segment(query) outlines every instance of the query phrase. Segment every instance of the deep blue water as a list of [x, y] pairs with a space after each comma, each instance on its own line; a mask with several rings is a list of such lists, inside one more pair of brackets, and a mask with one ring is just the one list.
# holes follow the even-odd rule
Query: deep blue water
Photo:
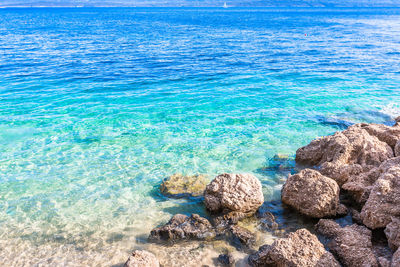
[[[330, 134], [356, 122], [390, 123], [400, 112], [400, 9], [246, 9], [120, 8], [44, 9], [6, 9], [0, 10], [0, 252], [3, 263], [16, 264], [21, 247], [25, 249], [24, 257], [34, 264], [44, 259], [56, 264], [79, 265], [107, 265], [118, 263], [152, 227], [166, 220], [175, 212], [204, 212], [200, 204], [182, 200], [167, 200], [158, 194], [157, 187], [162, 179], [175, 173], [215, 175], [222, 172], [252, 172], [262, 181], [266, 199], [279, 199], [279, 190], [284, 174], [265, 171], [273, 154], [294, 155], [297, 148], [322, 135]], [[91, 255], [89, 260], [81, 255]]]

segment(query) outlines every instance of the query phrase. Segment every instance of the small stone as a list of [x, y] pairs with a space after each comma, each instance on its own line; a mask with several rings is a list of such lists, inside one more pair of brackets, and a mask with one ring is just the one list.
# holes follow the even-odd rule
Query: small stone
[[162, 226], [156, 228], [151, 231], [149, 238], [150, 241], [167, 241], [190, 240], [209, 240], [215, 237], [215, 232], [211, 224], [207, 219], [202, 217], [197, 214], [193, 214], [189, 217], [185, 215], [181, 214], [177, 214], [172, 217], [168, 223]]
[[229, 254], [220, 254], [218, 257], [218, 262], [223, 266], [233, 266], [235, 262], [234, 257], [233, 258], [232, 254], [228, 253]]
[[236, 225], [231, 225], [233, 226], [230, 226], [229, 230], [232, 235], [234, 243], [242, 247], [242, 246], [248, 248], [255, 244], [255, 236], [253, 233], [246, 229], [240, 226]]
[[141, 250], [135, 250], [124, 265], [124, 267], [160, 267], [159, 262], [155, 256], [155, 255], [147, 251]]

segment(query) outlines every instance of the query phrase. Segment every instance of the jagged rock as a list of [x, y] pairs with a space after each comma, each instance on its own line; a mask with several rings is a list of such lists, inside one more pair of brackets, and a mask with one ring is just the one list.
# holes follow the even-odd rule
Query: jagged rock
[[328, 243], [328, 247], [340, 260], [345, 266], [361, 266], [378, 267], [378, 263], [373, 251], [371, 239], [372, 234], [370, 230], [363, 226], [355, 224], [341, 228], [337, 223], [332, 220], [322, 219], [316, 224], [316, 230], [323, 235], [324, 235], [331, 239]]
[[203, 195], [205, 189], [207, 184], [207, 180], [205, 176], [201, 175], [185, 176], [181, 174], [174, 174], [163, 181], [160, 187], [160, 192], [166, 196], [178, 198], [183, 197], [198, 197]]
[[400, 265], [400, 247], [393, 255], [391, 263], [391, 267], [399, 267]]
[[259, 206], [261, 206], [264, 201], [264, 197], [262, 191], [262, 187], [260, 181], [254, 176], [250, 174], [229, 174], [225, 173], [217, 176], [211, 183], [207, 185], [205, 192], [205, 199], [204, 201], [207, 209], [213, 212], [217, 212], [224, 211], [222, 212], [236, 211], [246, 213], [255, 212]]
[[390, 169], [397, 166], [400, 166], [400, 157], [397, 157], [386, 160], [378, 167], [375, 167], [358, 175], [351, 175], [347, 182], [341, 187], [348, 192], [352, 197], [357, 202], [362, 204], [366, 202], [372, 189], [374, 184], [381, 175], [385, 173]]
[[316, 236], [312, 234], [306, 229], [300, 229], [293, 233], [290, 233], [287, 238], [276, 239], [273, 244], [261, 246], [257, 252], [249, 256], [248, 261], [251, 266], [276, 266], [295, 267], [299, 266], [310, 267], [326, 267], [328, 266], [333, 267], [340, 266], [331, 253], [327, 252]]
[[351, 214], [353, 222], [358, 224], [362, 224], [362, 220], [360, 212], [355, 209], [351, 209]]
[[397, 250], [400, 246], [400, 218], [398, 218], [392, 217], [392, 218], [391, 222], [387, 225], [384, 231], [388, 241], [388, 243], [390, 247], [393, 251]]
[[254, 215], [254, 212], [250, 212], [246, 213], [233, 211], [232, 212], [228, 212], [228, 213], [217, 216], [213, 219], [213, 223], [217, 229], [222, 230], [226, 230], [224, 229], [231, 225], [236, 224], [241, 220], [247, 218], [248, 218]]
[[160, 266], [159, 262], [155, 256], [155, 255], [147, 251], [141, 250], [135, 250], [132, 254], [128, 259], [124, 265], [124, 267], [158, 267]]
[[301, 213], [316, 218], [321, 218], [329, 216], [336, 216], [339, 206], [339, 187], [334, 180], [320, 174], [317, 170], [305, 169], [296, 174], [288, 177], [288, 178], [282, 189], [282, 202], [292, 207]]
[[229, 230], [233, 238], [234, 245], [235, 244], [240, 246], [238, 247], [246, 247], [248, 248], [252, 246], [255, 242], [255, 236], [253, 233], [246, 229], [237, 225], [233, 225], [229, 227]]
[[207, 219], [202, 217], [197, 214], [193, 214], [189, 217], [185, 215], [181, 214], [177, 214], [172, 217], [168, 223], [162, 226], [156, 228], [151, 231], [149, 238], [150, 241], [173, 241], [189, 239], [202, 240], [207, 240], [211, 239], [215, 236], [215, 232], [211, 224]]
[[263, 228], [267, 230], [272, 231], [277, 230], [279, 226], [274, 215], [270, 212], [266, 211], [267, 212], [258, 213], [257, 217], [260, 219], [260, 223]]
[[[351, 173], [355, 175], [362, 171], [363, 166], [379, 166], [381, 162], [393, 157], [393, 150], [388, 144], [371, 135], [364, 129], [362, 124], [356, 124], [341, 132], [337, 132], [333, 135], [314, 140], [308, 145], [297, 150], [296, 155], [296, 162], [312, 165], [319, 166], [321, 173], [337, 181], [339, 185], [345, 183]], [[342, 168], [350, 168], [345, 170]], [[351, 165], [348, 167], [345, 165]]]
[[394, 149], [394, 153], [396, 157], [400, 157], [400, 140], [398, 140], [396, 144]]
[[389, 260], [387, 258], [383, 257], [378, 257], [378, 259], [379, 267], [390, 267], [390, 263], [391, 264]]
[[393, 148], [394, 148], [398, 140], [400, 140], [400, 125], [397, 124], [393, 126], [392, 127], [381, 124], [361, 124], [361, 128], [366, 130], [369, 134], [375, 136], [380, 140], [386, 143]]
[[234, 258], [231, 253], [227, 253], [229, 254], [220, 254], [218, 257], [218, 262], [223, 266], [234, 266], [235, 261]]
[[391, 222], [391, 217], [400, 217], [400, 166], [394, 166], [381, 175], [377, 181], [374, 184], [368, 199], [361, 211], [361, 216], [365, 225], [371, 229], [382, 228]]

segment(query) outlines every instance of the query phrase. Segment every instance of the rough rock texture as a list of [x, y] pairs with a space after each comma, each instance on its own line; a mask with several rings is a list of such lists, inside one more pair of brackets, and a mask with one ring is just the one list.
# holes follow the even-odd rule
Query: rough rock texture
[[246, 229], [240, 226], [236, 225], [231, 225], [233, 226], [230, 226], [229, 230], [233, 238], [234, 245], [235, 244], [241, 246], [247, 247], [251, 247], [255, 242], [255, 236], [253, 233]]
[[215, 227], [219, 230], [224, 230], [231, 225], [236, 224], [241, 220], [247, 218], [248, 218], [254, 215], [254, 212], [250, 212], [246, 213], [233, 211], [223, 214], [222, 214], [213, 218], [213, 223]]
[[217, 176], [211, 183], [207, 185], [205, 193], [205, 199], [204, 201], [207, 209], [213, 212], [224, 211], [237, 211], [246, 213], [251, 212], [255, 212], [259, 206], [261, 206], [264, 201], [261, 184], [259, 180], [254, 176], [250, 174], [229, 174], [225, 173]]
[[365, 129], [369, 134], [375, 136], [380, 140], [386, 143], [393, 148], [394, 148], [398, 140], [400, 140], [400, 125], [397, 124], [392, 127], [381, 124], [361, 124], [361, 128]]
[[400, 246], [400, 218], [398, 218], [392, 217], [392, 218], [391, 222], [387, 225], [384, 231], [388, 241], [388, 243], [390, 247], [393, 251], [397, 250]]
[[135, 250], [124, 265], [124, 267], [160, 267], [159, 262], [155, 256], [155, 255], [147, 251], [141, 250]]
[[373, 267], [378, 266], [378, 262], [373, 252], [371, 238], [372, 234], [370, 230], [363, 226], [355, 224], [341, 228], [337, 223], [332, 220], [321, 219], [316, 226], [316, 230], [323, 235], [331, 238], [328, 244], [329, 249], [336, 255], [345, 266], [364, 266]]
[[[308, 145], [297, 150], [296, 155], [296, 162], [312, 165], [320, 166], [321, 173], [336, 180], [340, 185], [346, 182], [349, 175], [360, 173], [365, 166], [379, 166], [381, 162], [393, 157], [393, 150], [388, 144], [378, 139], [378, 137], [372, 135], [364, 128], [365, 124], [356, 124], [341, 132], [337, 132], [333, 135], [314, 140]], [[343, 171], [343, 167], [351, 168]]]
[[160, 189], [161, 193], [167, 196], [172, 197], [180, 198], [181, 197], [198, 197], [203, 195], [205, 189], [207, 184], [207, 180], [205, 176], [201, 175], [186, 176], [179, 174], [174, 174], [163, 181], [161, 185], [160, 184]]
[[399, 157], [400, 155], [400, 140], [398, 140], [395, 146], [394, 151], [396, 157]]
[[168, 223], [162, 226], [156, 228], [151, 231], [149, 238], [149, 240], [154, 241], [172, 241], [188, 239], [204, 240], [209, 239], [215, 237], [215, 232], [211, 224], [207, 219], [200, 216], [196, 214], [193, 214], [189, 217], [185, 215], [181, 214], [177, 214], [172, 217]]
[[235, 261], [234, 258], [231, 253], [227, 253], [229, 254], [220, 254], [218, 257], [218, 262], [223, 266], [234, 266]]
[[383, 174], [379, 178], [374, 184], [368, 199], [361, 211], [361, 217], [365, 225], [371, 229], [382, 228], [391, 222], [391, 217], [400, 217], [400, 164], [399, 166], [395, 166], [389, 169]]
[[393, 255], [391, 263], [391, 267], [399, 267], [400, 265], [400, 247]]
[[283, 203], [293, 207], [293, 208], [306, 215], [317, 218], [322, 218], [328, 216], [335, 216], [339, 207], [339, 187], [335, 181], [325, 176], [321, 175], [318, 171], [309, 169], [304, 169], [297, 174], [289, 176], [284, 186], [283, 186], [281, 195]]
[[351, 175], [347, 182], [341, 187], [348, 192], [357, 202], [362, 204], [366, 202], [372, 189], [374, 184], [381, 175], [387, 172], [392, 168], [400, 165], [400, 157], [397, 157], [386, 160], [378, 167], [374, 167], [368, 171], [366, 171], [358, 175]]
[[265, 245], [260, 247], [258, 252], [249, 256], [248, 262], [252, 266], [275, 266], [296, 267], [300, 266], [305, 267], [314, 267], [318, 266], [331, 267], [340, 266], [331, 253], [327, 252], [316, 236], [312, 234], [306, 229], [300, 229], [293, 233], [290, 233], [288, 237], [275, 240], [272, 245]]

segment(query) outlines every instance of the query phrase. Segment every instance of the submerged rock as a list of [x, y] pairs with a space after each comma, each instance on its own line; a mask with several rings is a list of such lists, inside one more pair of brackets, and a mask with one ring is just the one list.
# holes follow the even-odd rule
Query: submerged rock
[[310, 169], [305, 169], [296, 174], [288, 177], [288, 178], [282, 189], [282, 202], [292, 207], [301, 213], [314, 218], [321, 218], [329, 216], [336, 216], [339, 206], [339, 187], [334, 180], [320, 174], [318, 171]]
[[323, 235], [324, 235], [331, 239], [328, 243], [328, 247], [340, 260], [345, 266], [363, 266], [378, 267], [378, 263], [373, 251], [371, 239], [372, 235], [371, 231], [367, 228], [363, 226], [355, 224], [341, 228], [337, 223], [332, 220], [321, 219], [316, 226], [316, 230]]
[[223, 266], [234, 266], [235, 261], [231, 253], [227, 253], [229, 254], [220, 254], [218, 257], [218, 262]]
[[382, 228], [390, 223], [392, 217], [400, 217], [400, 164], [389, 169], [383, 174], [379, 178], [374, 184], [368, 199], [361, 211], [361, 217], [365, 225], [372, 229]]
[[325, 250], [324, 246], [319, 241], [317, 237], [305, 229], [300, 229], [293, 233], [290, 233], [288, 237], [275, 240], [273, 244], [261, 246], [257, 252], [249, 256], [248, 261], [251, 266], [280, 266], [295, 267], [299, 266], [310, 267], [327, 267], [325, 266], [335, 267], [340, 265], [335, 259], [332, 254]]
[[254, 216], [254, 212], [249, 212], [247, 213], [232, 211], [227, 213], [217, 216], [213, 219], [213, 223], [216, 228], [221, 231], [225, 230], [231, 225], [237, 224], [240, 220]]
[[141, 250], [135, 250], [124, 265], [124, 267], [158, 267], [160, 266], [159, 262], [155, 256], [155, 255], [147, 251]]
[[391, 222], [387, 225], [384, 231], [388, 241], [388, 243], [390, 247], [393, 251], [397, 250], [400, 246], [400, 218], [398, 218], [392, 217], [392, 218]]
[[211, 183], [207, 185], [205, 193], [205, 199], [204, 201], [207, 209], [213, 212], [223, 212], [236, 211], [246, 213], [255, 212], [260, 205], [264, 202], [264, 198], [260, 181], [254, 176], [250, 174], [230, 174], [226, 173], [217, 176]]
[[160, 189], [161, 193], [167, 196], [172, 197], [178, 198], [183, 197], [198, 197], [203, 196], [207, 184], [207, 180], [205, 176], [201, 175], [185, 176], [181, 174], [174, 174], [163, 181], [161, 185], [160, 184]]
[[229, 232], [230, 232], [232, 236], [233, 242], [236, 246], [249, 248], [250, 247], [256, 242], [255, 234], [244, 228], [240, 226], [236, 225], [233, 225], [229, 227]]
[[181, 214], [177, 214], [172, 217], [168, 223], [162, 226], [156, 228], [151, 231], [149, 238], [150, 241], [173, 241], [194, 239], [195, 240], [206, 240], [211, 239], [215, 236], [215, 232], [211, 224], [207, 219], [200, 216], [196, 214], [193, 214], [189, 217], [185, 215]]

